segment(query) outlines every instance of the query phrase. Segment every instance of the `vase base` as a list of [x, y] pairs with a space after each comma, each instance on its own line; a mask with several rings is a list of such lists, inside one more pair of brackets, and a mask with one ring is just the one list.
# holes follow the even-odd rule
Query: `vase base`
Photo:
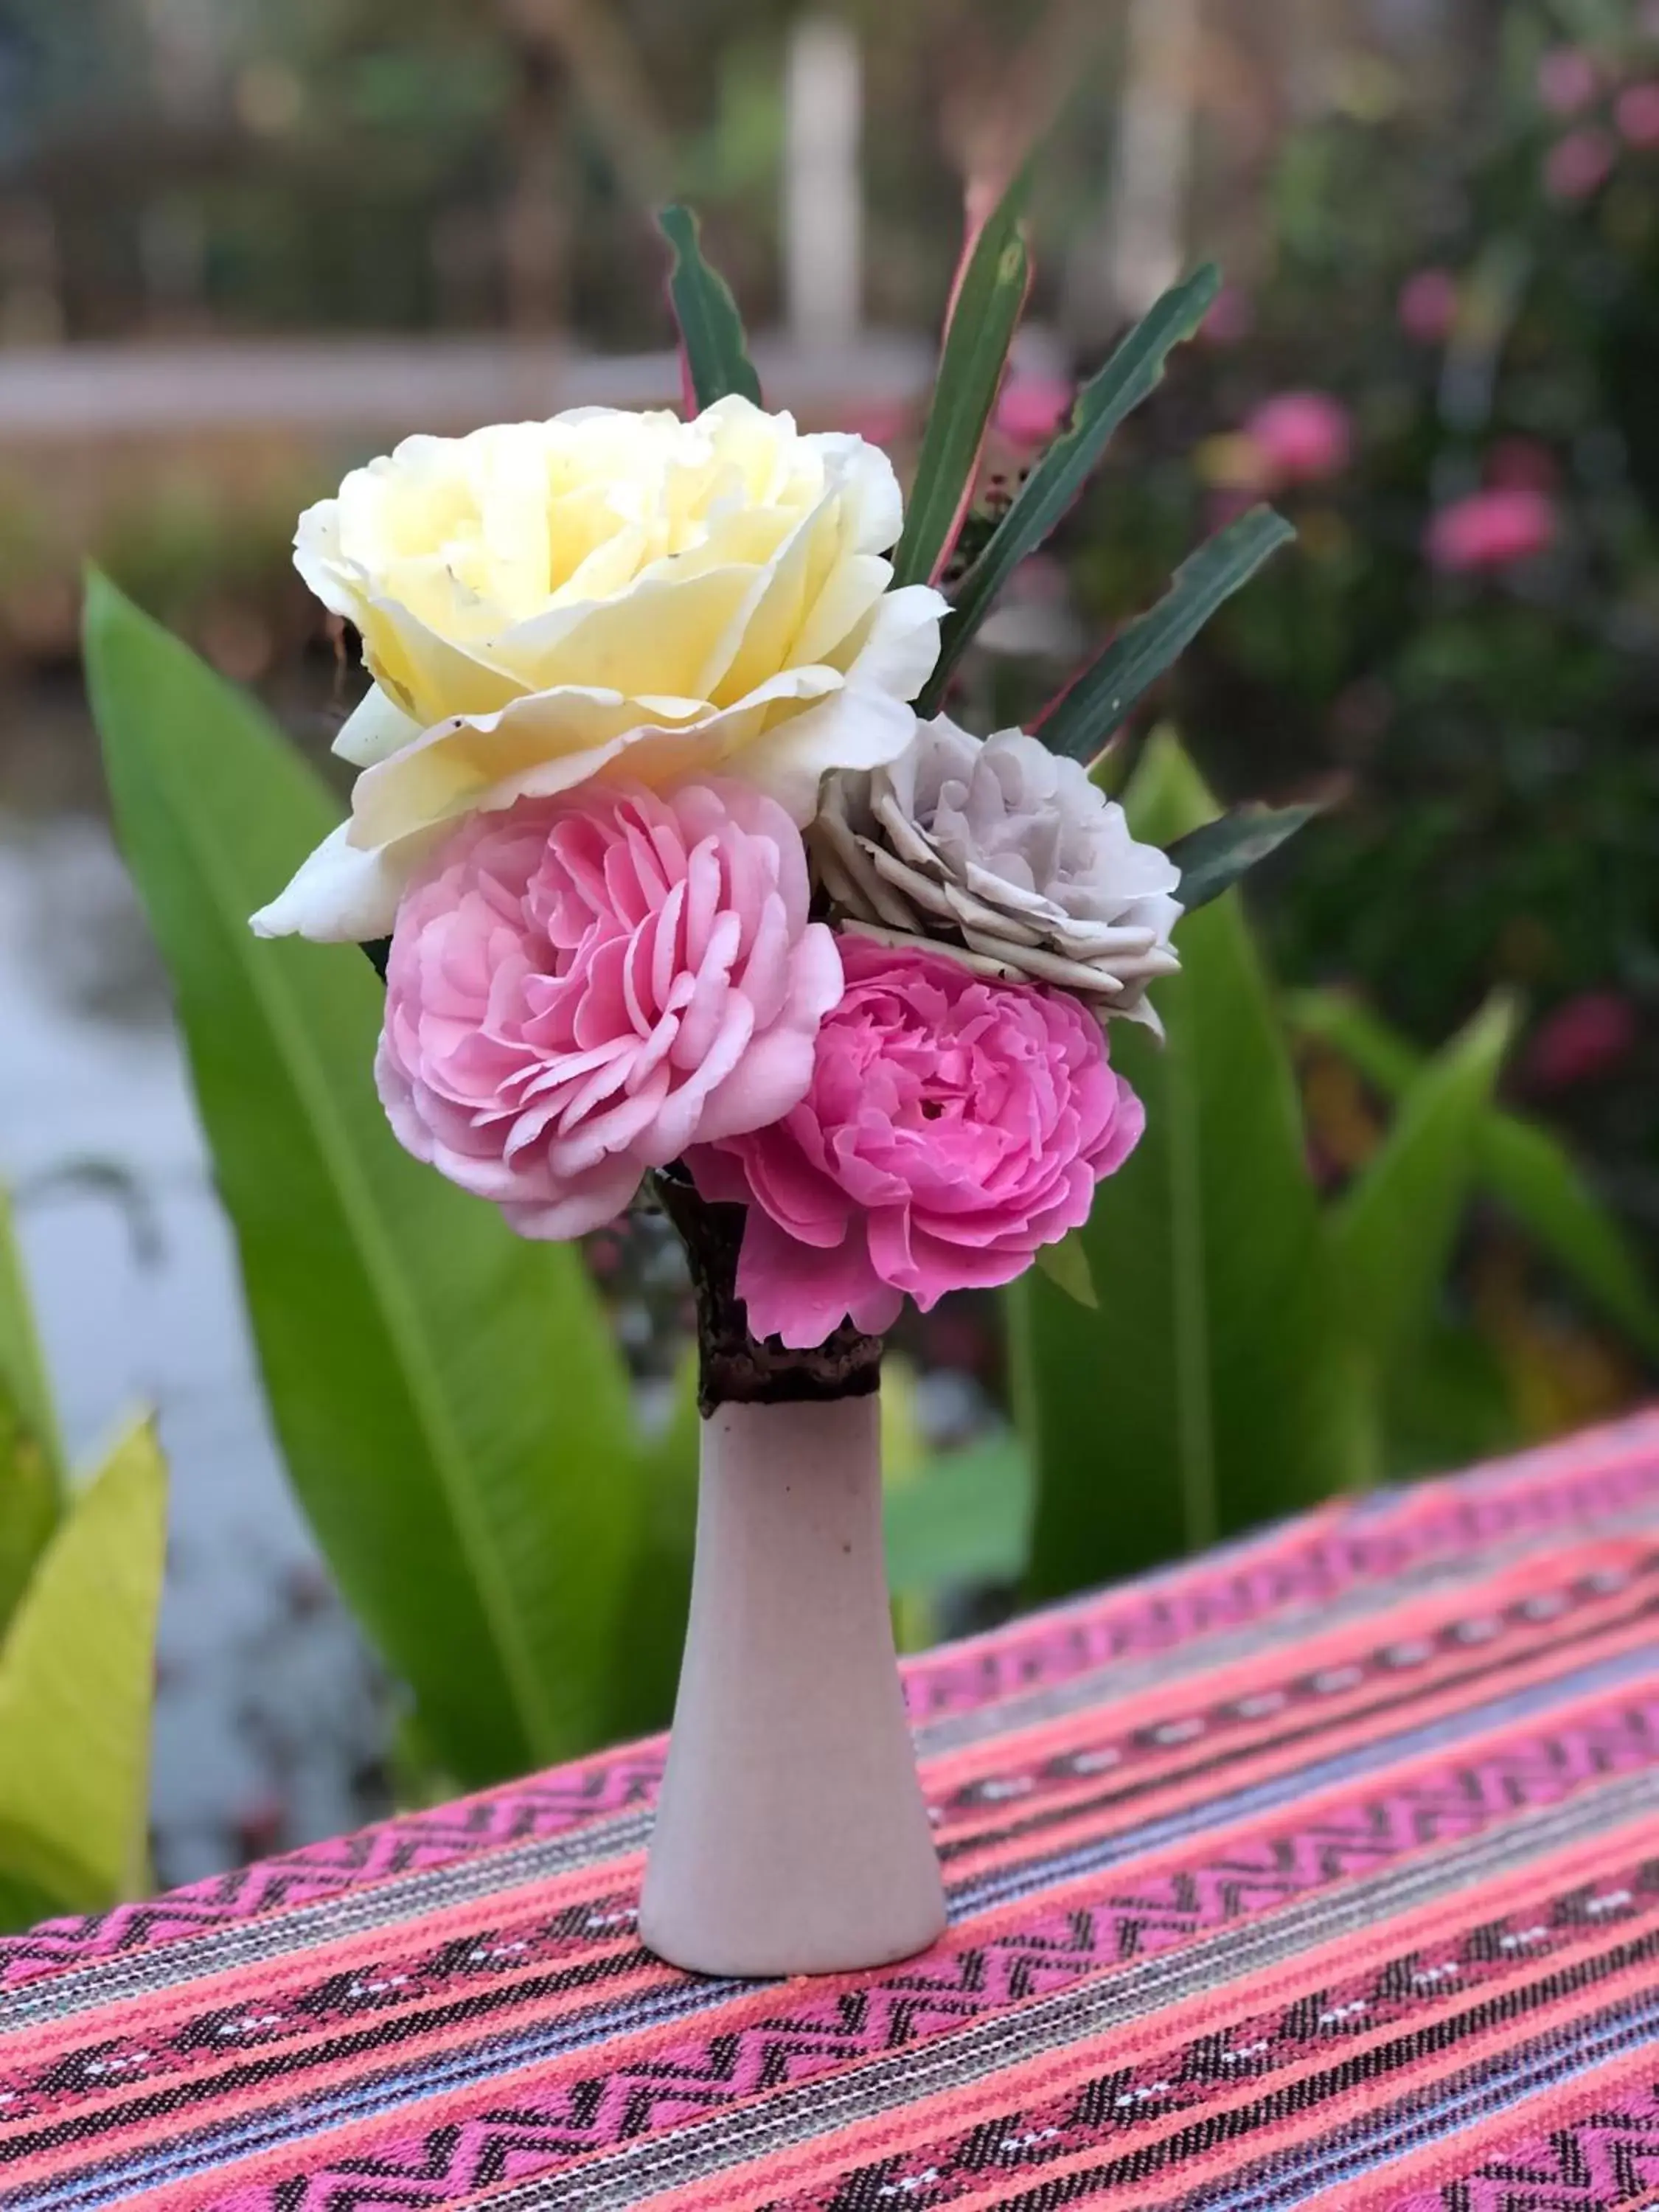
[[879, 1925], [850, 1923], [839, 1931], [829, 1926], [809, 1930], [796, 1925], [772, 1937], [753, 1928], [717, 1929], [690, 1919], [682, 1923], [672, 1910], [656, 1912], [642, 1903], [638, 1929], [642, 1945], [665, 1963], [686, 1972], [720, 1978], [765, 1979], [856, 1972], [893, 1964], [924, 1953], [944, 1934], [948, 1921], [941, 1890], [932, 1900], [914, 1900], [910, 1917], [902, 1920], [894, 1915], [890, 1898]]

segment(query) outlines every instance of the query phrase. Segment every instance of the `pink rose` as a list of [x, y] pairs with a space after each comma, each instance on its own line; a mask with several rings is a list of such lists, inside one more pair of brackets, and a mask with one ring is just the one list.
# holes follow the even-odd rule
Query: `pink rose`
[[1647, 150], [1659, 145], [1659, 82], [1650, 82], [1631, 86], [1621, 94], [1616, 104], [1615, 117], [1620, 131], [1629, 144]]
[[1342, 404], [1326, 392], [1312, 390], [1285, 392], [1265, 401], [1244, 423], [1243, 434], [1261, 457], [1266, 481], [1282, 484], [1320, 481], [1338, 474], [1348, 461], [1352, 441], [1350, 416]]
[[598, 786], [477, 816], [441, 849], [402, 897], [393, 935], [376, 1080], [399, 1141], [467, 1190], [501, 1204], [511, 1224], [526, 1237], [564, 1239], [603, 1224], [628, 1204], [647, 1168], [668, 1164], [696, 1139], [724, 1139], [777, 1120], [801, 1099], [812, 1079], [814, 1038], [843, 988], [837, 942], [827, 926], [808, 922], [809, 884], [803, 840], [782, 806], [742, 784], [724, 781], [658, 793]]
[[847, 993], [819, 1030], [811, 1091], [778, 1124], [693, 1150], [686, 1162], [703, 1197], [748, 1206], [736, 1283], [754, 1332], [799, 1349], [818, 1345], [847, 1317], [872, 1334], [891, 1327], [908, 1293], [926, 1311], [951, 1289], [1002, 1285], [1024, 1272], [1036, 1251], [1087, 1220], [1097, 1182], [1120, 1165], [1142, 1133], [1141, 1103], [1109, 1067], [1104, 1034], [1079, 1000], [1055, 990], [982, 981], [947, 957], [842, 937]]
[[1544, 175], [1545, 190], [1551, 198], [1569, 203], [1587, 198], [1601, 187], [1612, 167], [1614, 149], [1612, 141], [1601, 131], [1583, 128], [1568, 134], [1552, 149], [1547, 159]]
[[1397, 301], [1398, 319], [1407, 334], [1419, 343], [1436, 344], [1450, 336], [1459, 312], [1459, 289], [1453, 273], [1441, 267], [1426, 267], [1413, 273], [1402, 286]]
[[1469, 495], [1437, 511], [1430, 520], [1425, 546], [1431, 562], [1443, 572], [1460, 573], [1501, 569], [1536, 556], [1551, 544], [1556, 530], [1556, 509], [1549, 498], [1534, 488], [1516, 486], [1489, 488]]

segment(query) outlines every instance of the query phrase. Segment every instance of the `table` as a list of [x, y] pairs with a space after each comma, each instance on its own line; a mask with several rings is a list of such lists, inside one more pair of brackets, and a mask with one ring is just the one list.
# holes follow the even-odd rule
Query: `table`
[[0, 1944], [0, 2204], [44, 2212], [128, 2203], [270, 2212], [486, 2203], [495, 2212], [629, 2206], [878, 2212], [902, 2206], [1335, 2207], [1345, 2212], [1548, 2212], [1659, 2203], [1659, 1413], [1452, 1479], [1327, 1506], [1273, 1533], [913, 1662], [907, 1685], [952, 1901], [952, 1927], [921, 1960], [834, 1980], [750, 1984], [698, 1979], [661, 1966], [638, 1948], [632, 1916], [662, 1744], [641, 1744], [86, 1920], [57, 1922]]

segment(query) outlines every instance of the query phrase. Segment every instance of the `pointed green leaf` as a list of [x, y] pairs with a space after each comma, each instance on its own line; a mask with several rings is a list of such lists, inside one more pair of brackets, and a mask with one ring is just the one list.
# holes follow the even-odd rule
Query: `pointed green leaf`
[[55, 1484], [62, 1480], [64, 1466], [53, 1400], [23, 1272], [9, 1196], [0, 1185], [0, 1397], [10, 1401], [23, 1430], [34, 1439]]
[[699, 410], [731, 394], [761, 404], [760, 382], [747, 354], [744, 328], [730, 287], [702, 254], [698, 218], [687, 208], [675, 204], [659, 211], [657, 222], [675, 253], [669, 280], [670, 299], [681, 334], [686, 376]]
[[[1124, 1167], [1100, 1187], [1084, 1237], [1100, 1308], [1090, 1314], [1032, 1272], [1015, 1289], [1012, 1334], [1016, 1402], [1037, 1474], [1030, 1597], [1047, 1598], [1185, 1553], [1316, 1501], [1346, 1479], [1352, 1446], [1333, 1382], [1335, 1316], [1296, 1085], [1261, 961], [1235, 896], [1217, 901], [1179, 927], [1182, 971], [1154, 987], [1167, 1045], [1131, 1024], [1112, 1025], [1112, 1060], [1145, 1103], [1146, 1133]], [[1134, 835], [1165, 845], [1214, 815], [1213, 803], [1174, 738], [1164, 733], [1151, 742], [1126, 798]]]
[[1494, 1000], [1424, 1070], [1406, 1093], [1387, 1139], [1340, 1200], [1328, 1223], [1338, 1290], [1347, 1318], [1352, 1383], [1382, 1401], [1429, 1334], [1474, 1173], [1476, 1133], [1491, 1102], [1499, 1066], [1514, 1029], [1514, 1007], [1507, 1000]]
[[1078, 1304], [1093, 1311], [1099, 1308], [1087, 1250], [1081, 1231], [1074, 1231], [1055, 1243], [1039, 1248], [1034, 1262], [1048, 1279]]
[[926, 716], [938, 712], [955, 665], [1017, 566], [1045, 542], [1078, 495], [1117, 428], [1160, 382], [1170, 350], [1195, 332], [1219, 289], [1219, 271], [1208, 264], [1163, 296], [1118, 345], [1104, 365], [1078, 394], [1067, 425], [1045, 449], [985, 547], [953, 594], [953, 611], [943, 624], [941, 656], [918, 702], [918, 712]]
[[356, 949], [255, 939], [246, 921], [335, 823], [337, 810], [318, 781], [255, 706], [94, 576], [88, 587], [86, 652], [119, 837], [172, 978], [219, 1188], [235, 1231], [268, 1398], [292, 1479], [342, 1588], [392, 1667], [412, 1686], [437, 1757], [466, 1784], [487, 1782], [584, 1748], [604, 1734], [604, 1672], [639, 1505], [627, 1376], [576, 1249], [520, 1240], [494, 1208], [460, 1192], [398, 1146], [375, 1095], [372, 1067], [384, 993]]
[[1255, 805], [1243, 806], [1182, 837], [1170, 849], [1169, 857], [1182, 869], [1178, 896], [1185, 913], [1191, 914], [1228, 890], [1250, 869], [1267, 857], [1322, 809], [1316, 803], [1274, 810]]
[[[1659, 1356], [1659, 1304], [1620, 1224], [1560, 1141], [1547, 1127], [1497, 1105], [1481, 1116], [1475, 1139], [1477, 1180], [1597, 1306], [1650, 1357]], [[1425, 1061], [1418, 1048], [1345, 993], [1310, 990], [1290, 996], [1286, 1009], [1295, 1029], [1327, 1043], [1348, 1059], [1369, 1084], [1387, 1097], [1401, 1097], [1415, 1080]]]
[[1035, 733], [1054, 752], [1087, 762], [1098, 752], [1152, 684], [1169, 667], [1222, 604], [1243, 586], [1275, 550], [1295, 537], [1293, 528], [1272, 509], [1260, 505], [1213, 535], [1178, 568], [1169, 592], [1152, 610], [1128, 623], [1058, 699], [1035, 726]]
[[146, 1422], [129, 1431], [74, 1504], [29, 1583], [0, 1652], [0, 1875], [49, 1894], [58, 1910], [93, 1910], [142, 1893], [146, 1885], [149, 1755], [155, 1629], [165, 1559], [166, 1473], [152, 1428]]
[[942, 567], [972, 494], [979, 459], [1030, 279], [1030, 258], [1019, 227], [1032, 174], [1029, 161], [1018, 172], [969, 246], [951, 304], [939, 369], [893, 569], [895, 586], [929, 581]]

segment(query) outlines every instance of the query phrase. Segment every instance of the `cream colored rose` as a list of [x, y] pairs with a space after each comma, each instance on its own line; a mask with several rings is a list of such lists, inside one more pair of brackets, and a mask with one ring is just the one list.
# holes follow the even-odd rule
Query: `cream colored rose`
[[325, 605], [358, 626], [374, 686], [341, 732], [335, 749], [360, 769], [349, 817], [253, 922], [260, 933], [347, 939], [386, 934], [410, 868], [458, 817], [603, 776], [660, 787], [690, 772], [734, 774], [777, 798], [803, 825], [813, 815], [820, 778], [832, 768], [868, 769], [897, 757], [915, 728], [909, 705], [936, 660], [943, 599], [924, 586], [888, 591], [902, 506], [891, 466], [881, 451], [849, 434], [799, 435], [793, 420], [728, 397], [689, 423], [669, 414], [577, 409], [544, 422], [492, 427], [458, 440], [418, 436], [345, 479], [339, 494], [301, 517], [295, 563]]

